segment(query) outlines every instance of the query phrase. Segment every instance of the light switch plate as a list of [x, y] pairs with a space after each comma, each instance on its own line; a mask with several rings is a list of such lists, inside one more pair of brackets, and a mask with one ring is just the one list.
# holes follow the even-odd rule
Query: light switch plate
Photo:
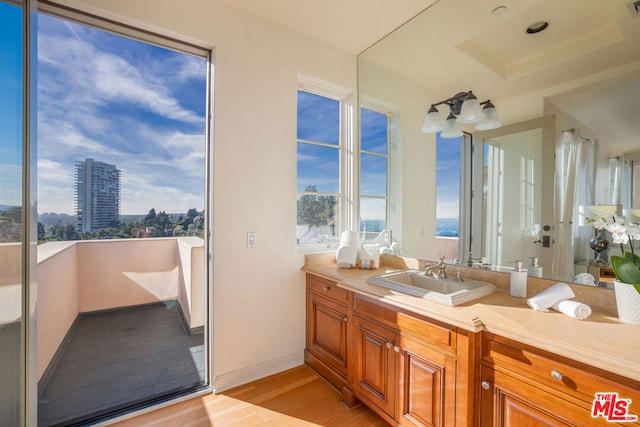
[[247, 232], [247, 248], [254, 248], [256, 245], [256, 232]]

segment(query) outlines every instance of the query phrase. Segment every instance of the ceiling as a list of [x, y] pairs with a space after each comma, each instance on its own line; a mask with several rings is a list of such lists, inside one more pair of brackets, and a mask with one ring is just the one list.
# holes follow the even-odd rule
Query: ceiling
[[378, 0], [223, 0], [228, 4], [249, 13], [348, 52], [358, 54], [428, 7], [437, 0], [404, 0], [400, 1]]
[[[426, 106], [464, 90], [473, 90], [481, 100], [491, 98], [506, 123], [542, 116], [544, 101], [549, 102], [589, 128], [599, 139], [616, 141], [618, 151], [640, 146], [640, 121], [636, 118], [640, 109], [640, 16], [634, 17], [629, 6], [634, 0], [408, 0], [397, 2], [385, 0], [224, 0], [230, 5], [351, 53], [362, 53], [360, 58], [390, 70], [404, 78], [429, 88], [442, 98], [424, 101]], [[548, 21], [548, 28], [537, 34], [526, 34], [526, 27], [538, 21]], [[506, 11], [500, 15], [491, 13], [498, 6], [506, 6]]]

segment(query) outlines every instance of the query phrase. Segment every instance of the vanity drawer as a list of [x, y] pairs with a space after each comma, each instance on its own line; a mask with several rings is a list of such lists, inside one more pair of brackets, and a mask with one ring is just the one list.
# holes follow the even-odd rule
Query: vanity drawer
[[640, 409], [640, 384], [632, 380], [617, 378], [613, 375], [577, 362], [573, 361], [503, 338], [484, 333], [482, 343], [482, 355], [483, 361], [492, 364], [494, 369], [527, 377], [561, 392], [569, 394], [590, 404], [594, 399], [595, 393], [612, 392], [617, 392], [621, 398], [632, 399], [632, 411], [637, 414]]
[[404, 333], [407, 333], [427, 343], [453, 353], [456, 352], [457, 331], [456, 327], [406, 311], [400, 308], [389, 305], [363, 296], [357, 295], [355, 298], [354, 311], [363, 316], [369, 318], [373, 318], [383, 323], [393, 327]]
[[337, 302], [346, 304], [349, 300], [349, 292], [346, 290], [337, 286], [336, 282], [313, 275], [307, 274], [307, 282], [308, 290], [322, 296], [333, 300]]

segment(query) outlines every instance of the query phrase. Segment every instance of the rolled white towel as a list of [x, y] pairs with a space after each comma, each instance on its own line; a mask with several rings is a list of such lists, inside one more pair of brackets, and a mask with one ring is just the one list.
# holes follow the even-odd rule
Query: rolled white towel
[[353, 231], [345, 231], [341, 233], [340, 242], [339, 246], [347, 246], [349, 245], [358, 246], [357, 242], [358, 238], [357, 232]]
[[563, 300], [555, 303], [551, 308], [562, 313], [568, 316], [575, 318], [579, 320], [583, 320], [590, 316], [592, 312], [591, 308], [586, 304], [571, 300]]
[[338, 268], [352, 268], [356, 266], [358, 253], [357, 233], [353, 231], [344, 231], [341, 235], [339, 245], [336, 252], [336, 261]]
[[550, 308], [556, 303], [563, 300], [574, 298], [575, 295], [571, 288], [565, 283], [558, 283], [554, 285], [535, 296], [527, 300], [527, 304], [534, 310], [546, 312]]
[[357, 260], [358, 250], [357, 246], [353, 245], [347, 245], [345, 246], [339, 246], [336, 253], [336, 261], [338, 268], [352, 268], [356, 266]]

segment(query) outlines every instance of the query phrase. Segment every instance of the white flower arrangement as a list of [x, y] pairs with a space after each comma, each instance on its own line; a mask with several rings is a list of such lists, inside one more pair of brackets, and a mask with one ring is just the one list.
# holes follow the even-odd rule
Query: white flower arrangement
[[[587, 222], [590, 223], [599, 231], [604, 229], [610, 233], [613, 244], [619, 244], [621, 249], [621, 256], [613, 255], [609, 259], [617, 281], [634, 286], [637, 292], [640, 293], [640, 257], [635, 253], [634, 242], [640, 240], [640, 227], [636, 224], [624, 224], [624, 218], [613, 216], [594, 218], [587, 218]], [[627, 251], [627, 244], [629, 249]]]

